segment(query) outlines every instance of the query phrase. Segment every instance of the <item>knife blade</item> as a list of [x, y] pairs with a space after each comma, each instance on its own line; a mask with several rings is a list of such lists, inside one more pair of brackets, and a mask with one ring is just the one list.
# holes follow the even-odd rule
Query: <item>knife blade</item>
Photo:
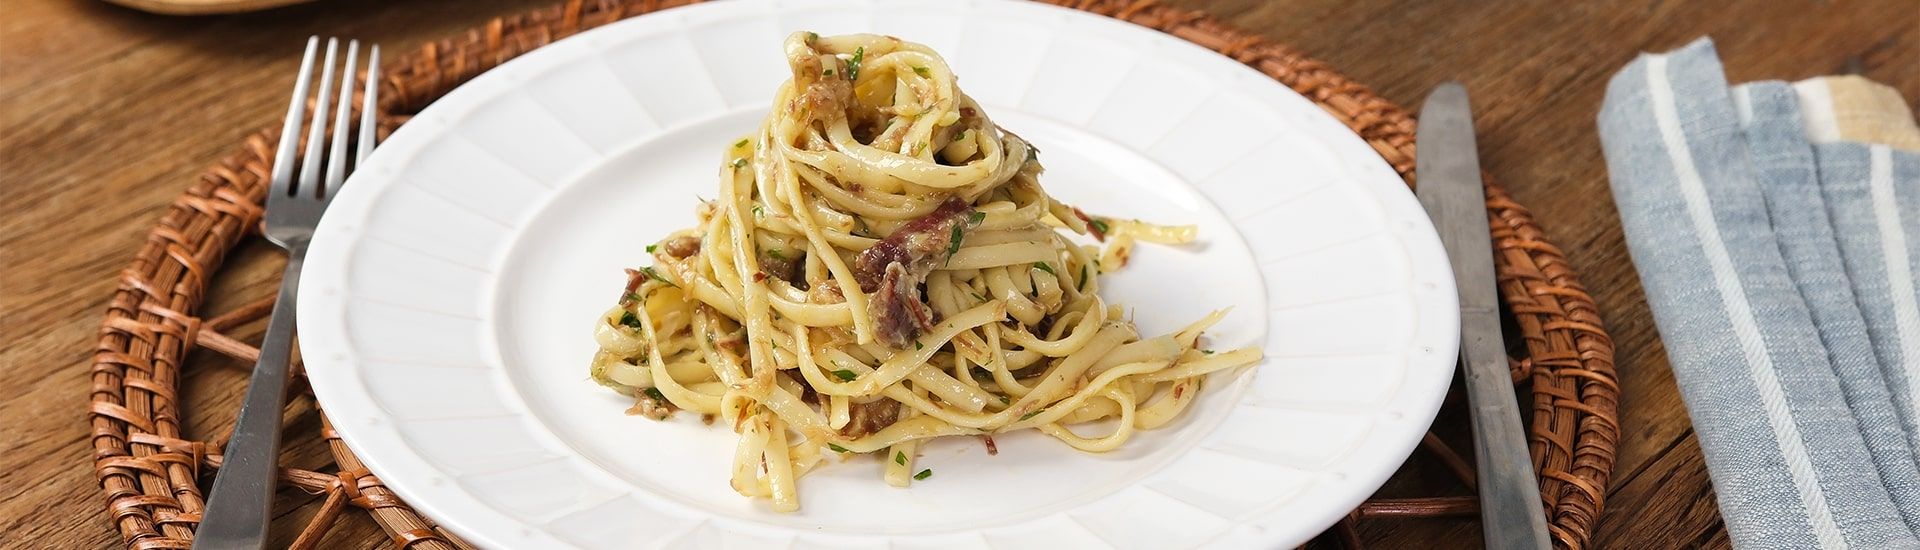
[[1521, 422], [1501, 331], [1491, 238], [1468, 96], [1460, 82], [1450, 82], [1437, 87], [1427, 98], [1419, 114], [1416, 138], [1417, 198], [1432, 220], [1449, 257], [1458, 290], [1461, 327], [1460, 358], [1466, 380], [1476, 451], [1478, 489], [1486, 549], [1549, 549], [1544, 509]]

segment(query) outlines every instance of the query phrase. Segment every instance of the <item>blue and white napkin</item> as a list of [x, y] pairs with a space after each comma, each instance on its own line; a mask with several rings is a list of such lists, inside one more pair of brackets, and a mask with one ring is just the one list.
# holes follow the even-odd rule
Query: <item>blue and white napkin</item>
[[1740, 548], [1920, 548], [1920, 291], [1920, 152], [1920, 132], [1895, 92], [1896, 111], [1885, 106], [1888, 89], [1855, 77], [1728, 85], [1712, 42], [1703, 39], [1672, 53], [1642, 56], [1614, 76], [1598, 119], [1613, 189], [1630, 249], [1695, 427], [1731, 538]]

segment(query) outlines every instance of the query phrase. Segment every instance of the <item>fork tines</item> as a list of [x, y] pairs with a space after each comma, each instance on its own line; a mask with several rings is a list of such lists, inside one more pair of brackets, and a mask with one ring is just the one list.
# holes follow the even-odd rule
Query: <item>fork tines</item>
[[[272, 176], [272, 196], [289, 196], [305, 193], [318, 198], [328, 197], [371, 151], [374, 145], [379, 69], [379, 45], [370, 45], [360, 99], [357, 132], [350, 117], [360, 46], [357, 40], [348, 41], [337, 94], [334, 87], [339, 39], [327, 38], [318, 87], [312, 85], [313, 69], [320, 50], [320, 37], [309, 38], [274, 161]], [[303, 141], [300, 133], [310, 100], [314, 110]], [[293, 152], [304, 141], [305, 152], [296, 163]], [[348, 158], [349, 140], [355, 143], [355, 152]], [[297, 181], [294, 176], [296, 164], [299, 170]]]

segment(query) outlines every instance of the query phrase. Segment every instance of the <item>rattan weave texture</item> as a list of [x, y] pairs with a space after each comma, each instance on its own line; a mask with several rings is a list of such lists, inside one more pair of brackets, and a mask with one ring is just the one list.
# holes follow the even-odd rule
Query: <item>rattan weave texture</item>
[[[96, 474], [107, 497], [107, 513], [130, 549], [188, 548], [204, 505], [202, 485], [219, 464], [224, 435], [194, 441], [183, 438], [177, 388], [188, 353], [197, 347], [251, 361], [258, 351], [222, 332], [267, 315], [272, 296], [214, 317], [199, 318], [202, 301], [226, 254], [243, 239], [256, 238], [275, 132], [261, 131], [247, 138], [238, 151], [204, 173], [177, 198], [123, 273], [104, 319], [92, 359], [89, 415]], [[1619, 394], [1611, 342], [1593, 302], [1559, 249], [1547, 241], [1529, 212], [1489, 178], [1488, 201], [1501, 291], [1525, 349], [1514, 363], [1515, 382], [1532, 396], [1531, 447], [1556, 547], [1585, 548], [1601, 510], [1618, 443], [1617, 407]], [[1241, 61], [1318, 103], [1365, 139], [1411, 185], [1414, 181], [1414, 120], [1404, 110], [1321, 63], [1257, 35], [1232, 28], [1203, 13], [1157, 5], [1150, 0], [1043, 0], [1161, 30]], [[616, 20], [693, 2], [686, 0], [572, 0], [564, 4], [502, 19], [402, 55], [384, 78], [379, 116], [384, 134], [461, 83], [509, 59], [559, 39]], [[287, 469], [282, 481], [326, 497], [320, 512], [303, 530], [293, 546], [310, 548], [349, 505], [370, 511], [399, 548], [450, 548], [466, 546], [413, 511], [388, 490], [325, 428], [336, 466], [327, 473]], [[1328, 534], [1352, 547], [1359, 545], [1351, 522], [1367, 517], [1431, 517], [1475, 514], [1472, 496], [1368, 501]], [[1470, 487], [1473, 474], [1469, 464], [1429, 433], [1423, 446]]]

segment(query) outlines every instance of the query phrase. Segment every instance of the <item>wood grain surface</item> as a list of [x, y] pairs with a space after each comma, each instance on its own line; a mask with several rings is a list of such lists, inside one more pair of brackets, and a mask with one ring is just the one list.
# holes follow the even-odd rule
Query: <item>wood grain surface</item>
[[[201, 169], [231, 151], [245, 133], [277, 122], [304, 36], [312, 34], [358, 37], [400, 51], [496, 17], [544, 5], [546, 0], [332, 0], [244, 15], [186, 18], [146, 14], [90, 0], [8, 0], [0, 21], [0, 339], [0, 547], [103, 548], [119, 545], [93, 474], [85, 419], [89, 349], [117, 274], [166, 205]], [[1920, 5], [1913, 0], [1812, 1], [1646, 0], [1603, 2], [1440, 0], [1409, 2], [1381, 0], [1164, 0], [1200, 9], [1314, 55], [1401, 105], [1414, 105], [1434, 85], [1449, 79], [1465, 80], [1474, 98], [1484, 166], [1528, 206], [1582, 274], [1615, 338], [1623, 392], [1620, 455], [1595, 544], [1599, 548], [1727, 547], [1701, 455], [1624, 245], [1593, 123], [1607, 77], [1639, 51], [1671, 49], [1703, 34], [1715, 37], [1732, 81], [1789, 79], [1853, 71], [1896, 87], [1910, 104], [1920, 100]], [[231, 422], [248, 366], [207, 355], [184, 378], [188, 436], [204, 436]], [[1389, 548], [1478, 547], [1478, 526], [1471, 519], [1366, 519], [1359, 530], [1370, 546]], [[213, 313], [270, 293], [282, 259], [256, 242], [235, 251], [205, 310]], [[1382, 490], [1382, 497], [1468, 494], [1435, 463], [1416, 459]], [[391, 545], [366, 516], [352, 513], [321, 542], [323, 548], [385, 547]], [[278, 501], [275, 540], [283, 546], [318, 508], [317, 498], [288, 489]], [[290, 438], [288, 463], [304, 467], [325, 463], [324, 448], [310, 435]], [[1449, 413], [1439, 420], [1444, 438], [1463, 442], [1465, 419]], [[298, 419], [291, 434], [314, 434], [318, 420], [309, 413]]]

